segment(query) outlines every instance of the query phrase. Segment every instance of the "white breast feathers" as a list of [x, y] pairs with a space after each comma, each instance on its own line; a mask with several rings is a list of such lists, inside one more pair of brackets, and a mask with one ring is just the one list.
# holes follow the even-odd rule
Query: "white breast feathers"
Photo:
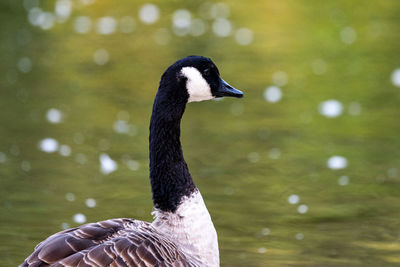
[[201, 266], [219, 266], [219, 255], [217, 234], [208, 211], [205, 205], [202, 197], [199, 191], [195, 191], [190, 197], [185, 197], [175, 213], [169, 212], [165, 212], [158, 210], [154, 211], [155, 219], [152, 225], [162, 232], [166, 234], [177, 243], [185, 254], [189, 255], [201, 263]]

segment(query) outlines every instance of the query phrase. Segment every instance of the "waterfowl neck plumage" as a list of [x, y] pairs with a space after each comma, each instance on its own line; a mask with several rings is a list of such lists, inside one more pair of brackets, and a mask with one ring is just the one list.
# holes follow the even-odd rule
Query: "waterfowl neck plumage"
[[149, 139], [150, 153], [150, 177], [153, 197], [154, 207], [163, 211], [175, 212], [181, 200], [184, 196], [188, 196], [197, 189], [190, 174], [186, 163], [184, 159], [180, 139], [180, 123], [189, 97], [186, 88], [184, 77], [177, 77], [179, 69], [173, 65], [163, 74], [153, 106], [152, 114], [150, 124], [150, 135]]

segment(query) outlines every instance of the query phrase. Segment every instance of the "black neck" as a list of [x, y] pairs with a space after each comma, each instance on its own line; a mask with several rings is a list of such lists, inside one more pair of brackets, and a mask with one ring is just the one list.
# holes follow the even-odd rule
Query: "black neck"
[[150, 125], [150, 135], [149, 139], [150, 153], [150, 175], [153, 198], [155, 208], [165, 211], [169, 211], [174, 212], [180, 203], [182, 197], [190, 195], [196, 188], [184, 159], [180, 139], [180, 123], [186, 105], [186, 101], [179, 101], [166, 94], [159, 89], [156, 98], [154, 102]]

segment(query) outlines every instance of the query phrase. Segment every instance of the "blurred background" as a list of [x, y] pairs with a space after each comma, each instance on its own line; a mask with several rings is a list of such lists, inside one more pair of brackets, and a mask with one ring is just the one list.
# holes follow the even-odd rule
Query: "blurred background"
[[52, 233], [87, 222], [93, 222], [110, 218], [127, 217], [151, 221], [152, 204], [148, 174], [148, 126], [152, 104], [161, 74], [168, 66], [181, 57], [194, 54], [213, 58], [225, 80], [245, 93], [245, 98], [188, 104], [182, 125], [182, 140], [185, 157], [196, 183], [201, 190], [218, 232], [222, 266], [398, 266], [400, 262], [400, 17], [400, 1], [294, 1], [184, 1], [38, 0], [1, 0], [0, 5], [0, 108], [0, 266], [15, 266], [31, 253], [36, 244]]

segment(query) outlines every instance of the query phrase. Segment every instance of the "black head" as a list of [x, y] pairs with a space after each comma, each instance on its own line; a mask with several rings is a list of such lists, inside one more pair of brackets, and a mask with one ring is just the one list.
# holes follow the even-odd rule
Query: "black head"
[[218, 97], [230, 96], [231, 97], [242, 97], [244, 93], [234, 88], [224, 81], [220, 76], [219, 71], [215, 64], [208, 58], [200, 56], [189, 56], [179, 60], [169, 67], [163, 76], [162, 80], [165, 79], [175, 79], [181, 86], [179, 87], [186, 89], [187, 102], [194, 102], [212, 99]]

